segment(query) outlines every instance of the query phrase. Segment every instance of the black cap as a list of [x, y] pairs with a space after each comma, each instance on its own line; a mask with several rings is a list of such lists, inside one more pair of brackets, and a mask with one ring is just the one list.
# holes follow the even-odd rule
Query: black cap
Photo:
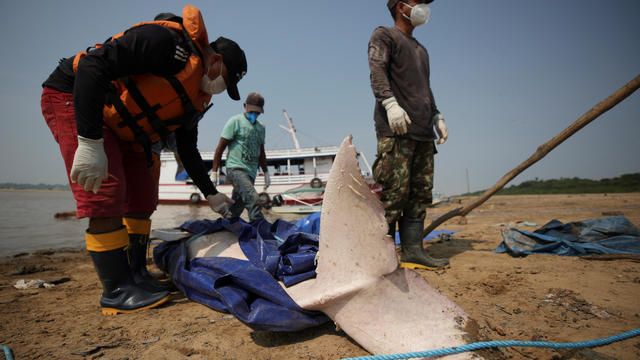
[[220, 37], [210, 44], [210, 45], [216, 53], [221, 54], [223, 58], [223, 62], [227, 69], [228, 78], [227, 89], [228, 95], [235, 100], [240, 100], [239, 90], [238, 92], [237, 84], [247, 72], [247, 64], [244, 51], [239, 47], [237, 43], [229, 39], [222, 37]]
[[[390, 9], [394, 8], [397, 4], [397, 3], [401, 1], [402, 0], [388, 0], [387, 5], [388, 8]], [[427, 0], [423, 2], [426, 4], [428, 4], [434, 1], [432, 0]]]
[[168, 12], [164, 13], [161, 13], [155, 16], [154, 21], [170, 21], [177, 22], [182, 24], [182, 18], [172, 13]]

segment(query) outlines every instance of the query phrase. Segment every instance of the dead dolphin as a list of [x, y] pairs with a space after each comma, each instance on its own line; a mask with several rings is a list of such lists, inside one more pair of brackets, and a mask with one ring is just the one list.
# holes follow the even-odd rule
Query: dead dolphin
[[[362, 176], [358, 163], [356, 150], [351, 136], [344, 139], [331, 169], [324, 196], [320, 228], [317, 277], [291, 287], [286, 291], [302, 308], [323, 311], [352, 338], [372, 354], [386, 354], [422, 351], [467, 344], [474, 337], [477, 327], [462, 308], [430, 286], [419, 274], [412, 270], [399, 268], [393, 239], [387, 235], [388, 226], [384, 216], [384, 209], [377, 196], [371, 192]], [[449, 359], [478, 358], [475, 354], [465, 353], [445, 357]]]
[[[384, 209], [377, 196], [371, 192], [359, 170], [356, 150], [351, 136], [344, 139], [332, 166], [324, 195], [319, 238], [320, 247], [317, 258], [317, 277], [287, 288], [282, 285], [289, 296], [303, 309], [322, 311], [353, 339], [372, 354], [388, 354], [430, 350], [467, 344], [476, 337], [477, 326], [459, 306], [433, 288], [414, 270], [399, 268], [393, 239], [387, 235], [388, 226], [384, 216]], [[246, 259], [232, 233], [219, 232], [203, 236], [188, 245], [189, 257], [226, 256], [242, 259]], [[479, 358], [477, 354], [463, 353], [444, 357], [448, 359], [464, 359]]]

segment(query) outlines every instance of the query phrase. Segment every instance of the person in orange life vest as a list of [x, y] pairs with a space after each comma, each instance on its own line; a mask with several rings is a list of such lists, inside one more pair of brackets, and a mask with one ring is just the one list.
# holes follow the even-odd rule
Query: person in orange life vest
[[165, 139], [173, 132], [176, 140], [177, 151], [190, 177], [206, 197], [212, 210], [222, 214], [233, 201], [217, 191], [210, 180], [197, 148], [198, 122], [209, 107], [211, 96], [226, 91], [233, 100], [240, 100], [237, 84], [247, 71], [246, 55], [234, 41], [221, 37], [210, 43], [201, 12], [191, 5], [184, 7], [181, 17], [168, 13], [159, 14], [154, 21], [138, 24], [98, 45], [93, 49], [62, 60], [43, 85], [41, 104], [43, 115], [61, 151], [72, 191], [76, 200], [78, 218], [89, 217], [89, 226], [85, 235], [86, 244], [103, 287], [100, 303], [104, 314], [128, 313], [157, 306], [167, 301], [169, 297], [166, 284], [153, 283], [146, 269], [146, 248], [150, 226], [150, 217], [157, 205], [157, 184], [152, 172], [152, 144]]

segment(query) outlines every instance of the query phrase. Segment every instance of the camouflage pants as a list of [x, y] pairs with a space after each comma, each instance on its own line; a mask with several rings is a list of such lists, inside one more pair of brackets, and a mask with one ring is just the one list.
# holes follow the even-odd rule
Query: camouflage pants
[[382, 185], [381, 200], [385, 208], [385, 216], [388, 223], [393, 224], [402, 216], [425, 219], [426, 209], [432, 202], [432, 197], [434, 166], [435, 145], [433, 141], [422, 142], [404, 138], [390, 137], [383, 137], [378, 139], [377, 148], [377, 156], [373, 168], [373, 173], [375, 181]]

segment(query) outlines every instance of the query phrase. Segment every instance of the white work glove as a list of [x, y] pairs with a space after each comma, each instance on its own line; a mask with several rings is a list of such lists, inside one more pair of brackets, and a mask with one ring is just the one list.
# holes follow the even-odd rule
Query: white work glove
[[264, 173], [264, 182], [265, 182], [263, 187], [263, 191], [266, 191], [269, 186], [271, 185], [271, 181], [269, 172], [267, 171], [265, 172]]
[[92, 191], [97, 194], [103, 180], [107, 179], [108, 175], [108, 160], [104, 148], [104, 139], [99, 139], [95, 140], [78, 136], [78, 146], [74, 156], [72, 167], [70, 173], [70, 178], [72, 182], [76, 182], [83, 187], [85, 191]]
[[218, 214], [223, 215], [227, 212], [229, 205], [234, 204], [234, 201], [224, 194], [220, 192], [216, 193], [218, 194], [212, 195], [208, 195], [206, 198], [208, 202], [211, 209]]
[[212, 171], [211, 175], [210, 176], [211, 181], [213, 182], [214, 186], [217, 186], [219, 181], [219, 170], [215, 171]]
[[448, 136], [448, 130], [446, 125], [444, 121], [444, 117], [439, 113], [438, 113], [433, 116], [433, 121], [434, 125], [439, 137], [437, 144], [442, 144], [447, 140]]
[[387, 112], [387, 116], [389, 125], [391, 129], [395, 134], [399, 135], [403, 135], [407, 133], [407, 125], [411, 123], [411, 121], [409, 117], [406, 113], [404, 109], [400, 107], [394, 96], [383, 101], [382, 104], [385, 108]]

